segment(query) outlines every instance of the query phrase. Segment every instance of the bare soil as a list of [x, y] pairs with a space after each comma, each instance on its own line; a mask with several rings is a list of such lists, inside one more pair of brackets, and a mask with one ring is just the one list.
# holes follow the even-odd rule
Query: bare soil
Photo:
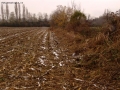
[[[0, 28], [0, 90], [120, 90], [120, 86], [115, 86], [115, 84], [111, 86], [110, 82], [106, 82], [108, 83], [106, 84], [89, 79], [89, 77], [88, 73], [94, 73], [89, 70], [84, 70], [84, 68], [78, 68], [75, 66], [77, 61], [76, 60], [77, 55], [74, 55], [74, 51], [69, 49], [70, 45], [74, 43], [71, 38], [67, 39], [64, 36], [69, 34], [60, 35], [57, 33], [53, 31], [49, 30], [50, 29], [45, 27], [41, 28], [35, 27], [26, 28], [28, 27], [22, 28], [18, 27], [20, 28]], [[83, 57], [78, 57], [81, 58]]]

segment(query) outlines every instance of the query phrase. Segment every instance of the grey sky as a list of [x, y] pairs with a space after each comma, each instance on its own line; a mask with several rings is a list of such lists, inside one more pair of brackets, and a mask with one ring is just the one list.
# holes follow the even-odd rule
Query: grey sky
[[[39, 12], [43, 13], [47, 13], [49, 14], [56, 9], [57, 5], [64, 5], [66, 6], [71, 5], [71, 1], [74, 1], [79, 7], [79, 5], [81, 6], [81, 10], [85, 12], [86, 14], [90, 14], [91, 16], [98, 17], [100, 15], [102, 15], [105, 9], [108, 9], [112, 11], [118, 11], [116, 10], [120, 9], [120, 0], [0, 0], [0, 2], [23, 2], [28, 9], [31, 13], [35, 13], [38, 14]], [[14, 5], [10, 5], [11, 11], [13, 11], [13, 9]]]

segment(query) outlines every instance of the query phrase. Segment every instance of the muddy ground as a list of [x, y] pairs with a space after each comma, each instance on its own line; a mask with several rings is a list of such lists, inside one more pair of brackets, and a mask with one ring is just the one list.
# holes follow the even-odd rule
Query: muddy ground
[[[67, 48], [67, 44], [63, 46], [62, 42], [58, 36], [52, 31], [45, 27], [41, 28], [36, 28], [31, 27], [33, 28], [0, 28], [0, 90], [120, 90], [116, 88], [118, 87], [110, 86], [108, 83], [108, 86], [98, 82], [94, 82], [94, 80], [85, 80], [82, 76], [86, 76], [89, 71], [85, 71], [83, 70], [85, 69], [73, 67], [76, 62], [76, 57], [72, 51]], [[80, 72], [85, 72], [82, 74]], [[81, 58], [83, 57], [78, 57]]]

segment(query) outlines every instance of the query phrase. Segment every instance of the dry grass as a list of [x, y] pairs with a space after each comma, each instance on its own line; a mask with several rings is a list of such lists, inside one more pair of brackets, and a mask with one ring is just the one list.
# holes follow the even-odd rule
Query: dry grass
[[[83, 79], [88, 81], [88, 83], [90, 83], [89, 81], [93, 80], [92, 81], [92, 83], [97, 83], [99, 82], [98, 86], [101, 87], [102, 85], [105, 87], [107, 87], [107, 90], [111, 89], [112, 90], [119, 90], [120, 88], [120, 82], [119, 84], [120, 78], [120, 71], [119, 73], [120, 67], [120, 33], [119, 35], [120, 30], [118, 29], [117, 31], [112, 33], [111, 36], [105, 35], [103, 31], [104, 30], [99, 31], [95, 36], [89, 37], [84, 37], [83, 33], [79, 35], [80, 34], [74, 34], [73, 32], [69, 32], [64, 30], [56, 30], [54, 31], [60, 39], [60, 41], [62, 37], [62, 41], [63, 45], [67, 46], [66, 48], [72, 52], [75, 53], [76, 58], [74, 64], [72, 65], [75, 76], [80, 77], [78, 78], [83, 78]], [[84, 87], [80, 87], [82, 88], [79, 90], [93, 90], [89, 85]], [[100, 89], [93, 89], [96, 90], [102, 90]], [[101, 29], [103, 29], [102, 27]], [[78, 71], [79, 70], [81, 71]]]
[[[115, 41], [106, 36], [102, 33], [97, 34], [96, 36], [92, 37], [89, 38], [79, 34], [76, 35], [74, 32], [70, 31], [70, 32], [63, 30], [62, 32], [61, 29], [51, 30], [47, 30], [47, 28], [37, 28], [33, 27], [35, 28], [3, 28], [0, 30], [4, 29], [0, 35], [1, 35], [0, 50], [0, 89], [13, 90], [58, 90], [56, 89], [63, 90], [100, 90], [104, 88], [103, 90], [109, 89], [114, 90], [114, 89], [118, 90], [120, 89], [119, 80], [120, 80], [119, 76], [120, 62], [119, 63], [120, 55], [119, 49], [120, 42], [119, 38]], [[8, 32], [8, 35], [4, 35], [7, 34]], [[117, 35], [114, 36], [117, 37]]]

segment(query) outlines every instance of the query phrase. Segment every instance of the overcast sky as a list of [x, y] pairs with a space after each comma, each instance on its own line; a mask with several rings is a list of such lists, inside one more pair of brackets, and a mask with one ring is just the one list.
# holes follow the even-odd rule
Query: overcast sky
[[[98, 17], [98, 16], [102, 15], [105, 9], [108, 9], [112, 11], [118, 11], [116, 10], [120, 9], [120, 0], [0, 0], [0, 2], [23, 2], [28, 9], [28, 11], [32, 12], [30, 13], [34, 13], [38, 14], [38, 12], [44, 13], [48, 13], [49, 14], [56, 9], [57, 5], [61, 5], [66, 6], [71, 5], [71, 1], [74, 1], [79, 7], [79, 5], [81, 6], [81, 10], [85, 12], [87, 14], [89, 14], [94, 17]], [[15, 10], [13, 8], [14, 4], [10, 4], [9, 6], [11, 11]], [[1, 15], [1, 10], [0, 13]]]

